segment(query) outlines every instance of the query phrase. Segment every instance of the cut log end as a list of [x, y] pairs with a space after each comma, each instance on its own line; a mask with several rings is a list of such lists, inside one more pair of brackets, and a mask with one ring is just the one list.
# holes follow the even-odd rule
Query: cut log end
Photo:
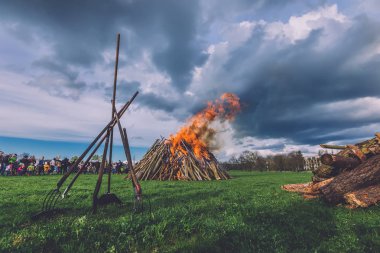
[[361, 162], [360, 160], [352, 157], [344, 157], [346, 156], [327, 154], [323, 154], [320, 158], [322, 164], [334, 167], [335, 170], [350, 169], [352, 169], [358, 166]]
[[333, 156], [330, 154], [323, 154], [320, 158], [322, 164], [328, 165], [332, 165], [334, 161]]

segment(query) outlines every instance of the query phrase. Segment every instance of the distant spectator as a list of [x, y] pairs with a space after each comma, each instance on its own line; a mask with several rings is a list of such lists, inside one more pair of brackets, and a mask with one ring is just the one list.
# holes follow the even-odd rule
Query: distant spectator
[[22, 163], [26, 166], [29, 165], [29, 155], [24, 153], [24, 154], [20, 161]]
[[35, 167], [33, 163], [30, 163], [28, 167], [27, 168], [27, 175], [29, 176], [34, 175]]
[[4, 175], [5, 170], [4, 155], [5, 155], [1, 150], [0, 152], [0, 174], [3, 175]]
[[55, 165], [54, 170], [56, 174], [60, 174], [61, 168], [61, 160], [58, 158], [56, 158], [55, 161]]
[[[67, 172], [72, 167], [71, 161], [75, 162], [79, 158], [76, 156], [72, 157], [70, 160], [66, 157], [61, 161], [59, 156], [47, 161], [43, 155], [40, 159], [36, 159], [34, 155], [30, 155], [27, 153], [23, 153], [19, 155], [20, 159], [17, 158], [17, 154], [6, 154], [0, 150], [0, 175], [4, 176], [20, 176], [25, 175], [29, 176], [36, 175], [63, 174]], [[76, 172], [82, 169], [84, 174], [98, 174], [100, 167], [101, 163], [96, 158], [84, 166], [84, 161], [81, 161], [76, 168], [73, 168], [73, 171]], [[114, 162], [109, 165], [106, 161], [104, 173], [108, 173], [109, 169], [114, 174], [119, 174], [124, 173], [125, 169], [125, 164], [119, 160], [118, 162]]]
[[25, 167], [24, 163], [20, 163], [17, 169], [17, 173], [20, 177], [21, 176], [23, 175], [25, 171], [24, 172], [25, 168]]
[[17, 154], [12, 154], [9, 158], [8, 162], [13, 164], [14, 163], [17, 161]]
[[119, 175], [121, 172], [122, 166], [122, 162], [119, 160], [116, 165], [116, 170]]
[[111, 166], [112, 172], [111, 170], [112, 174], [115, 174], [117, 171], [117, 167], [116, 169], [117, 164], [116, 163], [112, 163]]
[[12, 168], [13, 164], [8, 164], [6, 167], [5, 172], [6, 176], [11, 176], [12, 174]]
[[45, 160], [43, 155], [42, 158], [38, 161], [37, 170], [39, 175], [43, 175], [44, 173], [44, 166]]
[[61, 166], [62, 174], [66, 173], [68, 169], [69, 165], [69, 160], [66, 156], [62, 161]]
[[50, 163], [50, 171], [53, 172], [55, 168], [55, 158], [51, 160]]
[[48, 162], [45, 162], [43, 167], [44, 169], [44, 174], [47, 175], [49, 174], [50, 168], [50, 164], [49, 166]]

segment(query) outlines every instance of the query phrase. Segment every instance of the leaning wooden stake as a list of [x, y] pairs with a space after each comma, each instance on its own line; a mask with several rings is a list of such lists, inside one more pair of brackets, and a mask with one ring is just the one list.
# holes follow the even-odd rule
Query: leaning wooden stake
[[[112, 110], [111, 117], [112, 119], [114, 115], [116, 110], [115, 108], [116, 94], [116, 86], [117, 82], [118, 66], [119, 53], [120, 41], [120, 33], [118, 33], [117, 36], [116, 58], [115, 63], [114, 76], [113, 89], [112, 106]], [[111, 172], [112, 168], [113, 142], [113, 128], [111, 128], [110, 137], [110, 145], [108, 169], [108, 182], [107, 193], [110, 193], [111, 183]]]
[[104, 149], [102, 158], [102, 162], [99, 170], [98, 177], [98, 178], [93, 195], [93, 213], [95, 213], [97, 208], [98, 199], [98, 195], [102, 181], [103, 174], [106, 162], [107, 151], [109, 143], [110, 137], [110, 130], [108, 130], [107, 133], [106, 144], [105, 142]]
[[142, 190], [140, 185], [135, 174], [135, 172], [133, 168], [132, 162], [129, 145], [127, 135], [125, 128], [124, 127], [124, 132], [119, 119], [119, 118], [117, 114], [115, 114], [116, 121], [118, 126], [123, 145], [124, 151], [128, 161], [128, 165], [130, 169], [130, 174], [132, 178], [132, 183], [134, 188], [136, 200], [140, 200], [142, 196]]
[[127, 135], [126, 128], [123, 128], [123, 131], [125, 140], [125, 144], [126, 152], [128, 163], [129, 168], [132, 179], [132, 182], [134, 186], [136, 200], [140, 201], [142, 196], [142, 190], [137, 178], [135, 174], [133, 163], [131, 157], [130, 148]]

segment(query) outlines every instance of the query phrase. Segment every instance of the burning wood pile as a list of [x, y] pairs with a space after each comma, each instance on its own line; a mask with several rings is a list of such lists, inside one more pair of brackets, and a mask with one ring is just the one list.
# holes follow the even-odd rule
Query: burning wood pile
[[362, 207], [366, 207], [377, 204], [380, 200], [380, 133], [376, 133], [376, 137], [372, 139], [353, 145], [340, 146], [332, 145], [320, 145], [324, 148], [341, 149], [336, 155], [328, 154], [322, 154], [321, 159], [322, 164], [318, 169], [313, 172], [312, 182], [304, 184], [294, 184], [282, 186], [282, 189], [288, 191], [302, 193], [305, 199], [322, 197], [327, 202], [335, 205], [339, 204], [343, 204], [350, 208]]
[[211, 124], [217, 121], [232, 121], [237, 113], [240, 111], [240, 104], [239, 99], [236, 95], [229, 93], [225, 93], [213, 103], [209, 102], [206, 108], [189, 119], [186, 125], [181, 128], [175, 135], [171, 135], [168, 139], [158, 139], [135, 167], [136, 177], [142, 180], [214, 180], [229, 179], [230, 177], [227, 172], [221, 169], [217, 160], [210, 150], [216, 148], [214, 143], [216, 131]]
[[203, 151], [205, 155], [198, 158], [195, 154], [193, 148], [183, 140], [180, 146], [182, 148], [175, 151], [174, 156], [171, 152], [171, 145], [170, 141], [163, 139], [158, 139], [140, 162], [135, 167], [137, 178], [143, 180], [155, 179], [160, 180], [196, 180], [229, 179], [230, 177], [227, 172], [220, 169], [217, 160], [212, 153], [207, 150]]

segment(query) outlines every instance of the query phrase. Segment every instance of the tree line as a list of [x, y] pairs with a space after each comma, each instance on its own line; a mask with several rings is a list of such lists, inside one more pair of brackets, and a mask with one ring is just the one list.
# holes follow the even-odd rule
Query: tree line
[[320, 161], [318, 157], [304, 157], [301, 151], [294, 151], [286, 154], [282, 154], [270, 155], [265, 157], [260, 155], [258, 152], [249, 151], [245, 151], [237, 157], [235, 155], [227, 161], [220, 164], [225, 170], [239, 170], [262, 171], [307, 171], [314, 170], [320, 166]]

